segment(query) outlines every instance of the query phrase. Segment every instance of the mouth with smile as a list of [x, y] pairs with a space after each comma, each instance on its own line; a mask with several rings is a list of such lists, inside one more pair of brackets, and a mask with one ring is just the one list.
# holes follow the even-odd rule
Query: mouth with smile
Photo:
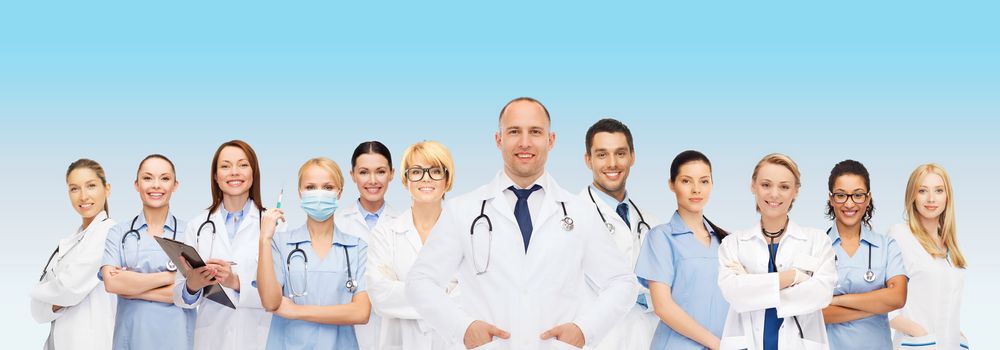
[[367, 185], [363, 187], [364, 192], [374, 195], [378, 194], [381, 191], [382, 187], [381, 185]]
[[765, 200], [765, 205], [770, 208], [780, 208], [783, 204], [783, 202], [773, 201], [769, 201]]
[[924, 205], [924, 208], [928, 210], [929, 211], [935, 211], [940, 207], [937, 205]]
[[606, 170], [608, 171], [603, 171], [602, 174], [607, 178], [611, 180], [616, 180], [620, 179], [620, 178], [623, 173], [619, 170]]
[[858, 208], [853, 208], [849, 209], [845, 208], [840, 210], [841, 213], [844, 217], [851, 218], [855, 217], [859, 212]]
[[93, 207], [94, 203], [82, 203], [78, 205], [78, 209], [79, 208], [83, 210], [87, 210]]
[[516, 159], [523, 160], [527, 161], [532, 159], [536, 156], [532, 153], [524, 152], [518, 152], [514, 154]]
[[225, 182], [227, 186], [234, 187], [238, 187], [242, 186], [245, 182], [244, 180], [238, 179], [231, 179]]
[[162, 199], [165, 193], [166, 192], [146, 192], [147, 196], [151, 199], [156, 200]]
[[693, 203], [699, 203], [703, 201], [704, 199], [705, 198], [697, 197], [691, 197], [693, 198], [689, 198], [688, 200]]
[[435, 187], [425, 186], [417, 187], [418, 191], [426, 193], [431, 193], [435, 191], [436, 189]]

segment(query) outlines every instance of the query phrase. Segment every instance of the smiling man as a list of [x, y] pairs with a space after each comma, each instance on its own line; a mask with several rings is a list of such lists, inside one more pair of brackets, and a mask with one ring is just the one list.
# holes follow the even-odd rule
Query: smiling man
[[[633, 306], [639, 286], [629, 265], [603, 229], [590, 203], [563, 189], [545, 170], [547, 156], [555, 141], [548, 110], [532, 97], [511, 100], [501, 111], [495, 141], [503, 161], [503, 168], [490, 183], [447, 202], [439, 219], [408, 276], [406, 295], [416, 310], [432, 328], [464, 348], [503, 349], [553, 349], [592, 348]], [[446, 286], [457, 275], [461, 297], [453, 300], [446, 295]], [[596, 298], [589, 297], [588, 280], [602, 287]]]
[[[635, 161], [633, 138], [629, 128], [618, 120], [607, 118], [598, 121], [588, 129], [585, 141], [586, 149], [584, 160], [588, 168], [592, 171], [593, 179], [592, 184], [583, 189], [580, 194], [588, 204], [592, 204], [590, 211], [600, 218], [600, 230], [613, 239], [615, 247], [624, 257], [632, 268], [635, 266], [644, 236], [651, 228], [662, 223], [652, 215], [651, 211], [642, 211], [628, 195], [626, 184], [631, 168]], [[653, 311], [648, 289], [643, 289], [623, 321], [613, 328], [596, 349], [633, 349], [648, 348], [659, 320]], [[588, 279], [588, 285], [592, 296], [596, 296], [600, 290], [600, 284]]]

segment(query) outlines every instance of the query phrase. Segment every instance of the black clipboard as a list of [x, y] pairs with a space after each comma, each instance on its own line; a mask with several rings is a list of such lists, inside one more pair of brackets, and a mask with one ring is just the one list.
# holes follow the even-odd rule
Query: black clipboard
[[[196, 249], [182, 242], [167, 238], [153, 236], [156, 241], [171, 260], [175, 266], [182, 267], [183, 265], [180, 259], [182, 255], [193, 268], [198, 268], [206, 265], [205, 261], [201, 258]], [[223, 288], [218, 282], [205, 287], [202, 291], [203, 296], [213, 301], [235, 310], [235, 305]], [[178, 270], [186, 277], [185, 269], [179, 268]]]

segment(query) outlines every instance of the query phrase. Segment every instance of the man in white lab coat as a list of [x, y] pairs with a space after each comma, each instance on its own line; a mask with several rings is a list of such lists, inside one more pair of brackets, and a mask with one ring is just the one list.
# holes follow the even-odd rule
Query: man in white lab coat
[[[604, 230], [591, 204], [561, 188], [545, 170], [547, 154], [554, 144], [555, 134], [550, 131], [550, 119], [547, 109], [531, 97], [511, 100], [501, 111], [495, 141], [503, 157], [504, 167], [491, 182], [469, 193], [447, 201], [441, 216], [408, 276], [407, 297], [424, 319], [441, 334], [465, 348], [500, 349], [567, 349], [592, 347], [633, 307], [638, 291], [638, 283], [627, 262]], [[456, 275], [463, 294], [455, 301], [446, 295], [446, 286]], [[589, 301], [585, 279], [592, 281], [601, 291], [595, 300]]]
[[[615, 246], [625, 257], [630, 267], [634, 269], [645, 234], [653, 227], [662, 223], [649, 211], [642, 211], [629, 195], [626, 189], [626, 183], [635, 158], [633, 138], [629, 128], [618, 120], [607, 118], [598, 121], [589, 128], [586, 134], [584, 161], [593, 174], [593, 182], [582, 190], [579, 195], [587, 202], [592, 204], [590, 210], [601, 218], [600, 228], [613, 239]], [[648, 349], [659, 320], [653, 311], [648, 289], [642, 288], [639, 296], [624, 319], [614, 327], [596, 348], [602, 350], [637, 349]], [[600, 291], [594, 283], [587, 281], [594, 297]]]

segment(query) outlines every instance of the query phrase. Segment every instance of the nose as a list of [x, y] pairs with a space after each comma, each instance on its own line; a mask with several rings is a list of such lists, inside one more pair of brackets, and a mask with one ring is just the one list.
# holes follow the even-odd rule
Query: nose
[[699, 194], [701, 190], [701, 185], [696, 181], [694, 181], [692, 187], [692, 193], [695, 194]]

